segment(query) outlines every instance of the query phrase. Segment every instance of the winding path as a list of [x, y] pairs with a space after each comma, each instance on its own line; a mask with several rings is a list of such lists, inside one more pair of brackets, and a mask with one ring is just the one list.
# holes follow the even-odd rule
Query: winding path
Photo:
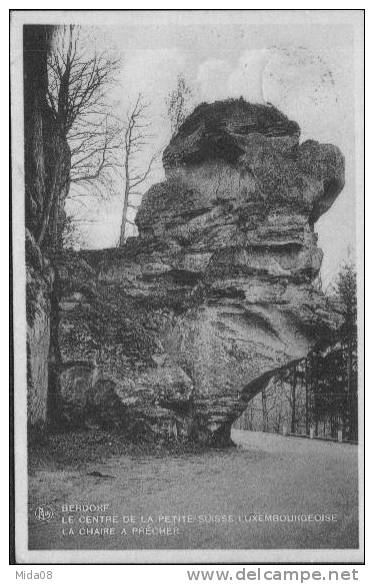
[[[31, 549], [149, 549], [153, 548], [174, 549], [260, 549], [283, 548], [298, 549], [355, 548], [358, 544], [358, 491], [357, 446], [294, 438], [286, 438], [278, 435], [239, 431], [233, 431], [233, 439], [241, 446], [235, 449], [215, 450], [180, 456], [140, 456], [118, 455], [99, 462], [85, 462], [68, 470], [42, 465], [30, 473], [30, 525], [29, 540]], [[79, 523], [80, 513], [74, 514], [74, 534], [63, 536], [61, 506], [67, 503], [108, 503], [108, 515], [131, 516], [136, 518], [134, 523], [126, 526], [127, 534], [121, 534], [117, 524], [114, 535], [79, 535], [78, 530], [89, 525]], [[278, 515], [325, 514], [337, 516], [335, 521], [291, 522], [247, 521], [254, 514]], [[55, 513], [51, 522], [39, 522], [34, 515], [34, 508], [41, 503], [52, 505]], [[138, 529], [147, 527], [147, 523], [140, 523], [140, 517], [153, 519], [149, 526], [153, 528], [172, 527], [174, 531], [168, 535], [154, 532], [147, 534]], [[188, 516], [194, 518], [190, 523], [180, 518]], [[160, 519], [160, 517], [178, 517], [170, 521]]]

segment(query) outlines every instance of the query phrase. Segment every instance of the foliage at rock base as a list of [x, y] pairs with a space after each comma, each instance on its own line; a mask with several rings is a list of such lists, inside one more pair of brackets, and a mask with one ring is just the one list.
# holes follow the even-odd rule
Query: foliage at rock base
[[313, 346], [332, 343], [342, 321], [313, 283], [320, 269], [322, 259], [313, 222], [332, 205], [344, 185], [344, 159], [336, 147], [309, 141], [299, 145], [299, 126], [270, 106], [257, 106], [237, 99], [199, 106], [187, 119], [164, 152], [165, 181], [150, 188], [145, 195], [136, 219], [140, 236], [119, 249], [64, 253], [55, 258], [58, 283], [59, 309], [58, 343], [62, 358], [61, 389], [66, 415], [83, 423], [103, 425], [111, 421], [133, 436], [152, 436], [156, 440], [193, 441], [206, 444], [228, 444], [231, 425], [250, 401], [269, 381], [272, 374], [293, 361], [305, 357]]

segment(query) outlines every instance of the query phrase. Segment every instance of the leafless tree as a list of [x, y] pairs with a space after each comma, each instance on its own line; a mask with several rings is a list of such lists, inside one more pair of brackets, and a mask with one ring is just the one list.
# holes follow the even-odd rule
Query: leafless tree
[[126, 128], [124, 134], [124, 172], [125, 184], [119, 244], [120, 246], [124, 245], [126, 238], [126, 225], [134, 223], [128, 216], [129, 209], [137, 210], [138, 206], [132, 199], [133, 196], [141, 196], [142, 194], [139, 189], [149, 176], [152, 170], [153, 165], [157, 158], [159, 153], [155, 153], [149, 156], [145, 164], [144, 163], [147, 147], [152, 137], [150, 133], [150, 124], [147, 120], [147, 111], [148, 105], [144, 101], [141, 94], [139, 94], [134, 104], [129, 110], [127, 116]]
[[169, 93], [166, 99], [166, 103], [168, 108], [168, 116], [170, 121], [171, 131], [173, 136], [177, 133], [180, 127], [188, 115], [191, 108], [192, 98], [192, 91], [187, 82], [183, 74], [178, 74], [176, 88]]
[[[81, 187], [106, 191], [110, 185], [114, 174], [120, 166], [121, 127], [119, 122], [113, 114], [109, 103], [107, 93], [119, 64], [119, 60], [104, 52], [98, 53], [89, 43], [79, 27], [71, 25], [58, 28], [53, 40], [53, 46], [48, 58], [48, 88], [47, 99], [56, 129], [55, 135], [54, 162], [55, 171], [48, 203], [45, 209], [39, 237], [39, 245], [43, 242], [47, 229], [51, 229], [57, 234], [59, 217], [69, 190], [70, 182], [75, 183]], [[66, 148], [66, 140], [69, 146], [70, 166], [67, 180], [60, 177], [66, 176], [67, 153]]]

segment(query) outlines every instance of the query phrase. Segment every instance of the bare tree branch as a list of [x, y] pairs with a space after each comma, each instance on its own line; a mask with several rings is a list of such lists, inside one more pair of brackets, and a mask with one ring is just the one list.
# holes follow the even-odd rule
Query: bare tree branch
[[153, 166], [159, 155], [159, 152], [152, 154], [144, 171], [139, 171], [137, 161], [139, 164], [139, 157], [143, 158], [144, 152], [152, 137], [148, 130], [150, 126], [146, 119], [148, 105], [143, 99], [141, 94], [139, 93], [134, 104], [127, 113], [127, 124], [124, 137], [124, 163], [125, 187], [119, 245], [124, 245], [126, 238], [126, 224], [136, 225], [133, 221], [128, 218], [128, 209], [135, 209], [139, 208], [128, 201], [132, 195], [138, 196], [142, 194], [135, 190], [148, 179], [152, 171]]
[[[118, 173], [123, 166], [123, 158], [121, 151], [123, 144], [123, 125], [112, 111], [108, 97], [108, 91], [112, 84], [119, 66], [119, 60], [103, 51], [98, 53], [80, 27], [70, 25], [59, 27], [53, 41], [53, 49], [48, 57], [48, 82], [47, 101], [58, 129], [59, 138], [68, 142], [71, 156], [70, 183], [81, 188], [90, 188], [91, 192], [103, 197], [107, 196], [114, 191], [113, 184]], [[65, 201], [55, 192], [46, 210], [40, 237], [42, 242], [49, 221], [58, 215], [50, 210], [57, 205], [63, 208]]]

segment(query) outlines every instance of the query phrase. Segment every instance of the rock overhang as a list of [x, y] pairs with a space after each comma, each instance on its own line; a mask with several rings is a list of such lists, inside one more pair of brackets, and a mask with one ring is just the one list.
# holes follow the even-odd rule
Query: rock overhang
[[[266, 245], [266, 231], [282, 234], [282, 239], [291, 242], [292, 234], [301, 239], [308, 236], [307, 223], [311, 229], [320, 216], [329, 209], [344, 186], [344, 158], [337, 147], [309, 140], [299, 145], [300, 128], [273, 107], [248, 104], [243, 100], [230, 101], [201, 106], [188, 118], [165, 151], [163, 158], [167, 180], [152, 187], [145, 196], [136, 219], [140, 237], [161, 237], [172, 239], [183, 246], [218, 249], [232, 244], [245, 245], [254, 241]], [[215, 147], [223, 136], [230, 141], [230, 149], [241, 149], [234, 162]], [[245, 114], [250, 111], [250, 123], [245, 124]], [[240, 125], [237, 120], [239, 111], [241, 116]], [[220, 124], [219, 115], [225, 116]], [[265, 123], [266, 113], [270, 119]], [[203, 116], [208, 116], [208, 123]]]
[[[273, 107], [248, 104], [243, 99], [201, 105], [187, 119], [164, 153], [165, 181], [151, 187], [144, 197], [136, 219], [140, 236], [128, 242], [123, 248], [77, 253], [73, 263], [65, 260], [60, 263], [61, 307], [67, 294], [79, 289], [83, 297], [75, 297], [73, 312], [62, 309], [60, 344], [66, 359], [94, 359], [100, 363], [101, 377], [110, 380], [124, 407], [124, 415], [131, 428], [131, 418], [151, 425], [154, 433], [158, 418], [163, 432], [172, 426], [172, 435], [209, 442], [228, 438], [227, 429], [243, 409], [252, 392], [259, 391], [272, 372], [305, 355], [318, 343], [331, 343], [339, 327], [339, 320], [330, 308], [326, 299], [313, 285], [323, 259], [312, 224], [332, 205], [344, 185], [344, 158], [335, 146], [309, 141], [299, 144], [300, 127]], [[75, 333], [76, 344], [72, 343], [71, 332], [75, 328]], [[96, 338], [98, 325], [102, 335], [101, 341]]]

